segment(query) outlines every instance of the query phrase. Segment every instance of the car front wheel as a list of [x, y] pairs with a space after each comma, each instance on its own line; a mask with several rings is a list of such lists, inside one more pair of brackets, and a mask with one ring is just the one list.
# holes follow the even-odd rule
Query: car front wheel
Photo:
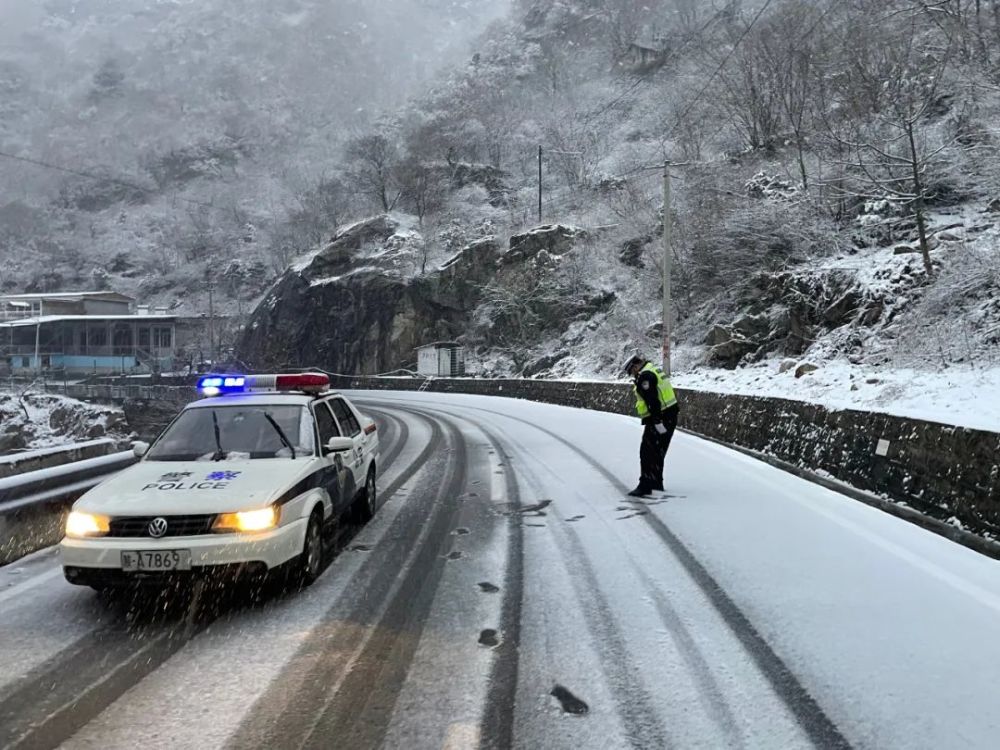
[[295, 584], [301, 587], [309, 586], [318, 578], [322, 570], [323, 554], [322, 528], [318, 513], [314, 512], [310, 517], [306, 530], [303, 549], [302, 553], [293, 561], [292, 579]]
[[373, 518], [378, 508], [377, 497], [376, 470], [374, 466], [371, 466], [368, 472], [365, 485], [358, 499], [357, 505], [361, 522], [367, 522]]

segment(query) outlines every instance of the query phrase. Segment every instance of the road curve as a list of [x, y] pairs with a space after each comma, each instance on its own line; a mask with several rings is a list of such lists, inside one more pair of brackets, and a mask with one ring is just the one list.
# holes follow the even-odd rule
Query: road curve
[[1000, 580], [997, 563], [889, 516], [710, 443], [680, 434], [668, 460], [668, 494], [637, 503], [623, 496], [634, 475], [638, 426], [622, 417], [500, 399], [434, 394], [362, 393], [355, 401], [378, 421], [383, 447], [380, 490], [386, 504], [366, 528], [345, 529], [327, 572], [303, 592], [271, 591], [256, 600], [207, 588], [192, 598], [103, 603], [93, 593], [63, 583], [53, 550], [0, 569], [0, 748], [526, 748], [994, 748], [1000, 725], [991, 697], [1000, 674]]

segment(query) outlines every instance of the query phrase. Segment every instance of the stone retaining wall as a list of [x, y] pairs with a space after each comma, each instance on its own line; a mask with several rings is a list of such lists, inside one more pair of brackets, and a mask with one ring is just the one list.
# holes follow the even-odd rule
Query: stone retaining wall
[[[735, 446], [765, 453], [797, 466], [835, 478], [853, 486], [911, 506], [937, 519], [948, 521], [955, 519], [978, 533], [1000, 536], [1000, 434], [864, 411], [828, 409], [819, 405], [792, 400], [678, 390], [682, 410], [680, 428]], [[530, 380], [435, 379], [428, 382], [412, 378], [336, 378], [333, 386], [343, 389], [382, 389], [464, 393], [510, 397], [631, 415], [633, 406], [629, 384]]]
[[[928, 516], [945, 521], [955, 520], [980, 534], [1000, 536], [1000, 433], [981, 431], [877, 413], [851, 410], [833, 410], [814, 404], [793, 400], [678, 390], [682, 411], [680, 428], [727, 444], [759, 452], [917, 509]], [[629, 384], [533, 380], [507, 380], [334, 377], [335, 389], [419, 390], [509, 397], [631, 415], [633, 406]], [[128, 424], [146, 440], [154, 438], [191, 396], [190, 388], [165, 388], [142, 392], [145, 398], [125, 403]]]

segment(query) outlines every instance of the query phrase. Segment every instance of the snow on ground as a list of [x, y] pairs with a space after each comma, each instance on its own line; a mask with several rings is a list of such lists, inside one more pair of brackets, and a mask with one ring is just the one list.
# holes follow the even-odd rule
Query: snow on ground
[[[997, 720], [975, 708], [1000, 662], [988, 634], [996, 627], [1000, 604], [996, 562], [886, 514], [731, 451], [688, 435], [679, 435], [668, 459], [668, 497], [647, 504], [640, 518], [622, 502], [622, 486], [636, 477], [639, 428], [633, 418], [524, 402], [455, 395], [377, 393], [370, 396], [375, 403], [436, 409], [469, 418], [506, 439], [525, 504], [551, 498], [546, 517], [525, 521], [525, 583], [517, 731], [523, 747], [577, 747], [649, 747], [807, 747], [785, 710], [798, 694], [782, 681], [777, 700], [757, 670], [784, 665], [854, 747], [993, 747]], [[592, 703], [588, 722], [562, 724], [557, 738], [538, 703], [538, 684], [557, 677]], [[746, 651], [751, 626], [771, 650]], [[748, 620], [740, 624], [716, 597], [719, 590]], [[817, 746], [838, 746], [831, 736]]]
[[380, 269], [375, 266], [357, 266], [343, 274], [315, 279], [310, 282], [310, 286], [314, 287], [332, 284], [340, 281], [345, 278], [366, 273], [376, 272]]
[[[358, 712], [380, 711], [388, 747], [456, 747], [441, 735], [477, 730], [482, 709], [501, 718], [514, 747], [584, 750], [607, 748], [994, 748], [1000, 725], [993, 698], [1000, 671], [1000, 645], [994, 636], [1000, 612], [999, 563], [910, 524], [712, 443], [681, 433], [668, 456], [668, 495], [629, 503], [622, 492], [635, 479], [640, 428], [633, 418], [507, 399], [449, 394], [378, 392], [352, 394], [361, 408], [387, 414], [386, 432], [407, 436], [400, 456], [383, 466], [387, 503], [312, 588], [253, 608], [234, 608], [178, 645], [176, 653], [105, 706], [80, 700], [72, 709], [81, 729], [62, 746], [74, 750], [133, 746], [150, 738], [149, 716], [156, 715], [155, 741], [175, 748], [274, 747], [246, 728], [270, 714], [279, 687], [294, 707], [287, 718], [294, 732], [319, 720], [355, 670], [371, 669], [368, 658], [386, 659], [375, 679], [391, 678], [398, 691], [350, 696]], [[65, 656], [100, 660], [112, 671], [126, 658], [136, 625], [60, 579], [56, 558], [47, 552], [1, 574], [0, 690], [23, 679], [46, 696], [65, 690]], [[353, 645], [352, 628], [371, 638], [398, 637], [385, 652]], [[440, 440], [410, 479], [402, 476], [438, 433]], [[586, 713], [569, 713], [556, 688], [587, 704]], [[456, 509], [455, 522], [433, 523], [438, 505]], [[438, 560], [410, 587], [421, 556]], [[443, 492], [449, 474], [460, 477], [461, 491]], [[500, 640], [500, 649], [483, 642], [485, 627]], [[495, 675], [505, 687], [499, 694], [486, 691]], [[398, 623], [387, 613], [399, 609], [408, 618]]]
[[854, 409], [872, 411], [996, 432], [1000, 430], [1000, 368], [978, 369], [957, 366], [938, 372], [909, 369], [890, 369], [837, 362], [818, 363], [819, 369], [799, 378], [795, 378], [795, 368], [779, 373], [780, 359], [759, 364], [735, 370], [697, 369], [675, 374], [673, 381], [678, 387], [701, 391], [782, 398], [812, 402], [836, 409]]

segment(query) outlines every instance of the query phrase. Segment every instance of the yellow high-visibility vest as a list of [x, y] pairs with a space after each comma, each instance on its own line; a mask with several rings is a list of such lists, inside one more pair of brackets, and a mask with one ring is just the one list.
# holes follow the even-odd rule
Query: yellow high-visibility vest
[[[656, 366], [651, 363], [647, 363], [642, 369], [640, 373], [647, 372], [652, 372], [656, 377], [659, 399], [661, 406], [661, 411], [678, 403], [676, 396], [671, 384], [663, 372], [661, 368]], [[633, 388], [636, 399], [636, 409], [640, 418], [644, 419], [650, 416], [650, 411], [645, 401], [640, 394], [637, 384]]]

